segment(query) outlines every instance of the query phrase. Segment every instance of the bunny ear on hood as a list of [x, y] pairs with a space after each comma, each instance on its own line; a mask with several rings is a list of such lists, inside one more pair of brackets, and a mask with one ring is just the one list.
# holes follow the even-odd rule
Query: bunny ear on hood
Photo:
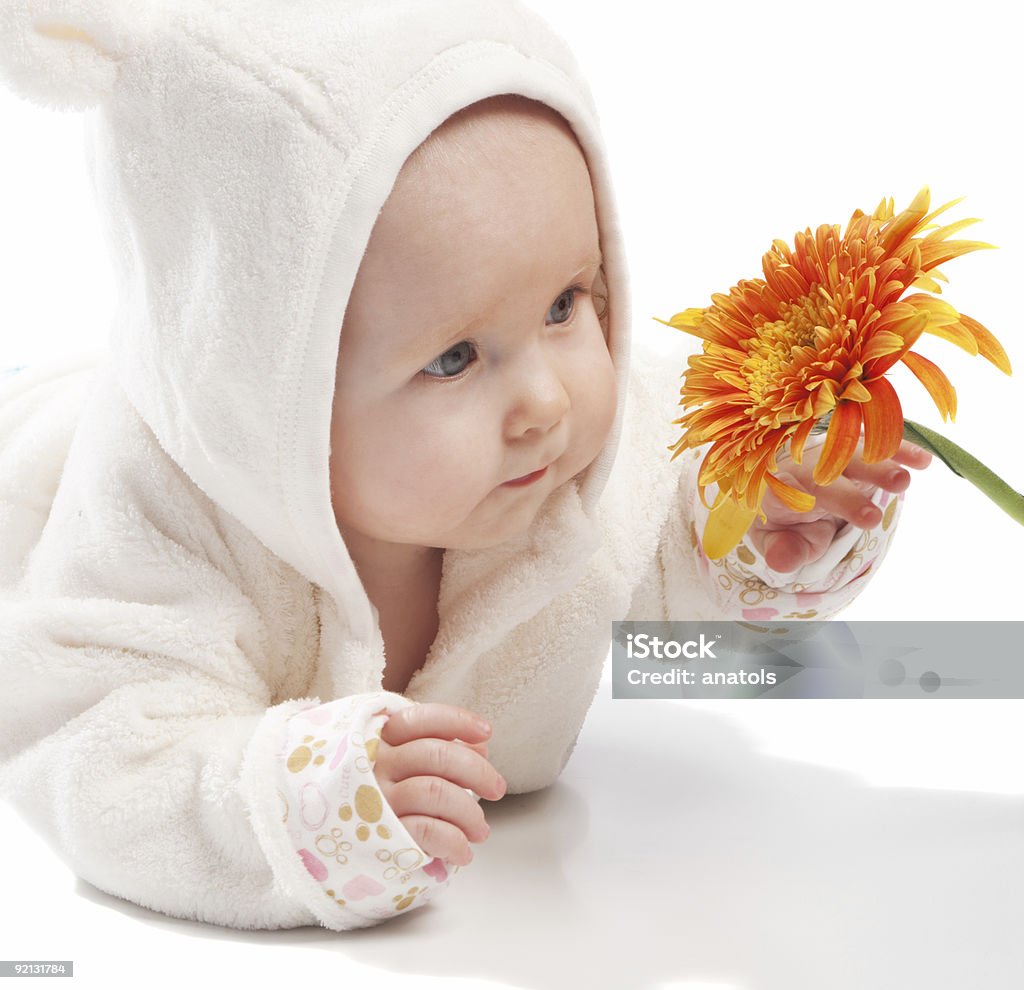
[[131, 0], [0, 0], [0, 77], [12, 91], [48, 109], [61, 110], [85, 110], [99, 104], [114, 91], [123, 54], [131, 47], [149, 18], [149, 8]]
[[496, 94], [518, 94], [547, 104], [567, 120], [585, 152], [594, 188], [608, 295], [609, 346], [617, 374], [617, 413], [606, 447], [580, 479], [579, 509], [591, 517], [613, 465], [623, 415], [630, 315], [624, 255], [599, 125], [590, 92], [569, 49], [540, 16], [515, 0], [166, 0], [0, 0], [0, 73], [19, 93], [53, 107], [93, 109], [86, 126], [88, 161], [115, 264], [118, 296], [110, 340], [114, 373], [133, 405], [168, 454], [207, 495], [252, 531], [275, 554], [333, 597], [342, 628], [368, 645], [379, 638], [376, 611], [367, 597], [334, 520], [329, 479], [330, 428], [340, 332], [350, 292], [373, 227], [407, 156], [443, 121], [463, 107]]

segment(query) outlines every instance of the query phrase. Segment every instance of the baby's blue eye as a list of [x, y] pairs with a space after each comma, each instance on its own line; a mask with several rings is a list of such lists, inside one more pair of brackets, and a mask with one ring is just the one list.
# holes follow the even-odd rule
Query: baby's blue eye
[[469, 365], [474, 349], [472, 344], [468, 341], [462, 341], [435, 359], [423, 369], [423, 373], [431, 377], [443, 378], [456, 376], [460, 373]]
[[571, 317], [574, 307], [574, 300], [575, 294], [578, 290], [574, 287], [564, 291], [556, 300], [549, 311], [549, 315], [554, 314], [562, 318], [555, 318], [550, 322], [559, 323], [564, 323]]
[[[442, 379], [456, 377], [475, 359], [475, 345], [469, 341], [461, 341], [428, 364], [421, 372], [425, 375]], [[574, 312], [575, 295], [583, 290], [578, 286], [574, 286], [561, 293], [549, 310], [549, 322], [562, 325], [571, 318]]]

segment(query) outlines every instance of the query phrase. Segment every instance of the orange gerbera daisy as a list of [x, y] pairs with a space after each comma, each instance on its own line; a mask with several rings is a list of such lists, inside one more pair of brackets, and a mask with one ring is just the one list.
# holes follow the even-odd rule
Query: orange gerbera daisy
[[[779, 239], [761, 261], [765, 278], [742, 280], [725, 294], [714, 293], [710, 308], [684, 310], [663, 323], [703, 339], [703, 353], [689, 357], [679, 404], [689, 411], [673, 422], [684, 427], [673, 454], [711, 442], [697, 476], [700, 496], [706, 506], [705, 487], [715, 481], [720, 488], [702, 541], [707, 555], [716, 560], [737, 545], [759, 512], [767, 488], [796, 512], [813, 508], [814, 497], [776, 478], [777, 456], [788, 446], [793, 461], [800, 463], [807, 436], [822, 417], [831, 414], [824, 446], [812, 475], [816, 485], [828, 485], [844, 472], [864, 432], [863, 459], [870, 464], [893, 456], [903, 436], [904, 419], [897, 393], [884, 375], [901, 360], [929, 392], [943, 418], [956, 419], [956, 392], [946, 376], [936, 365], [911, 348], [923, 333], [931, 333], [985, 358], [1010, 375], [1010, 364], [1004, 349], [986, 327], [926, 292], [942, 293], [936, 279], [949, 282], [937, 267], [965, 253], [994, 245], [945, 238], [978, 220], [973, 217], [940, 227], [929, 222], [964, 197], [929, 213], [929, 189], [925, 185], [905, 211], [894, 215], [893, 200], [882, 200], [871, 216], [855, 210], [842, 237], [837, 224], [795, 234], [795, 250]], [[901, 298], [910, 287], [928, 290]]]

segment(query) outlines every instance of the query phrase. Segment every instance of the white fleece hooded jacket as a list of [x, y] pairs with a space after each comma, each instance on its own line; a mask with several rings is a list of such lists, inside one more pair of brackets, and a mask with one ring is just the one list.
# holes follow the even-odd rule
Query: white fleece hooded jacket
[[[387, 714], [428, 699], [467, 707], [494, 726], [488, 756], [515, 794], [549, 786], [565, 767], [599, 682], [614, 620], [832, 615], [856, 593], [887, 546], [895, 514], [874, 534], [845, 527], [823, 560], [795, 575], [773, 575], [749, 545], [710, 565], [696, 547], [695, 470], [700, 452], [669, 460], [687, 339], [653, 323], [632, 349], [625, 258], [595, 108], [570, 51], [540, 18], [514, 0], [0, 0], [0, 72], [14, 91], [49, 107], [88, 111], [88, 159], [120, 285], [108, 352], [31, 368], [0, 382], [0, 791], [76, 873], [99, 888], [169, 915], [241, 928], [366, 927], [427, 902], [458, 874], [420, 849], [377, 789], [372, 765]], [[594, 186], [609, 299], [609, 347], [617, 372], [617, 413], [606, 447], [582, 476], [553, 492], [524, 536], [489, 550], [445, 552], [436, 641], [403, 696], [380, 690], [385, 660], [376, 610], [364, 591], [334, 520], [329, 485], [329, 435], [339, 335], [347, 300], [374, 223], [407, 156], [446, 118], [469, 103], [507, 91], [545, 102], [569, 120], [586, 154]]]

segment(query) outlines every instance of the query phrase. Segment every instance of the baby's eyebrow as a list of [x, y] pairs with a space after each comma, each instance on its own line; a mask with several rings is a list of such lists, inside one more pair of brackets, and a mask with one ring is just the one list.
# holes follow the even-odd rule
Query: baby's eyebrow
[[[458, 319], [438, 328], [427, 328], [420, 334], [411, 339], [401, 353], [401, 360], [417, 360], [424, 352], [434, 356], [442, 352], [438, 349], [444, 346], [456, 333], [465, 334], [486, 320], [493, 310], [489, 310], [479, 314], [475, 314], [465, 321]], [[586, 271], [599, 268], [603, 260], [602, 252], [598, 250], [584, 258], [573, 275], [566, 282], [566, 286]]]
[[599, 268], [603, 261], [602, 253], [599, 248], [595, 253], [589, 254], [586, 258], [582, 259], [581, 265], [573, 278], [577, 277], [581, 273], [590, 269], [595, 269]]

